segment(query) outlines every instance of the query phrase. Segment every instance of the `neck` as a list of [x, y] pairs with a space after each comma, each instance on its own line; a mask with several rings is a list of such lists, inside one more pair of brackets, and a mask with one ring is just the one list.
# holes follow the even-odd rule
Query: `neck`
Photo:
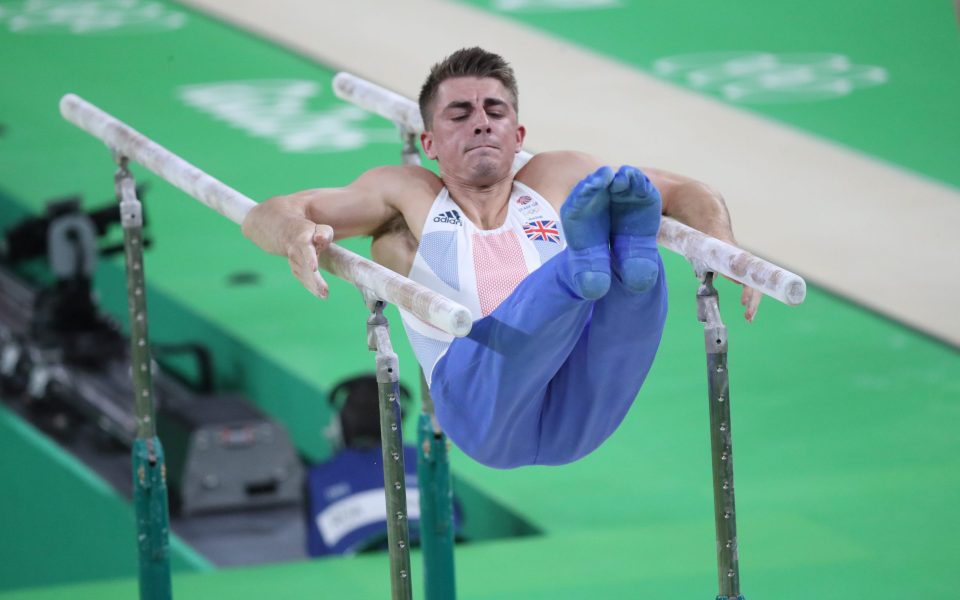
[[489, 185], [477, 185], [444, 177], [443, 181], [451, 196], [470, 221], [485, 230], [494, 229], [501, 226], [505, 221], [508, 208], [508, 203], [513, 184], [513, 175], [508, 172], [506, 176]]

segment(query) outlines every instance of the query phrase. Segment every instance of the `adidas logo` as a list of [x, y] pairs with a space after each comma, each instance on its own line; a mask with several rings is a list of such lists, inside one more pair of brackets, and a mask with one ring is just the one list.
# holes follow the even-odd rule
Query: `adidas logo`
[[433, 220], [436, 223], [445, 223], [455, 225], [462, 225], [461, 216], [457, 210], [443, 212], [435, 216]]

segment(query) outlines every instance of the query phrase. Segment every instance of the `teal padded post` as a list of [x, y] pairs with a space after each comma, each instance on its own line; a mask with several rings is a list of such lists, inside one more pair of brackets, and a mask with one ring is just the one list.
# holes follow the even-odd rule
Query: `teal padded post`
[[169, 530], [166, 470], [162, 448], [158, 437], [147, 439], [135, 439], [133, 447], [133, 474], [134, 480], [133, 497], [137, 526], [139, 558], [139, 583], [141, 600], [169, 600], [172, 596], [169, 557]]
[[[420, 527], [424, 566], [425, 600], [455, 600], [454, 537], [451, 476], [446, 436], [434, 425], [431, 413], [423, 412], [420, 417], [418, 432], [418, 481], [420, 492]], [[425, 403], [429, 393], [423, 383]]]

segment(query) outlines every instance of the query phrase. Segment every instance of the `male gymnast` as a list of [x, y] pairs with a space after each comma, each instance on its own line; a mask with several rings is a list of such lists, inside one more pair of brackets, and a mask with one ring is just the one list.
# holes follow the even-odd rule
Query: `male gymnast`
[[[427, 379], [440, 425], [462, 450], [481, 463], [497, 468], [571, 463], [596, 449], [620, 425], [646, 377], [659, 345], [667, 308], [667, 290], [656, 238], [662, 212], [723, 241], [734, 242], [729, 216], [721, 196], [702, 183], [668, 172], [624, 166], [615, 171], [592, 157], [578, 152], [543, 152], [514, 173], [511, 166], [524, 141], [525, 129], [518, 121], [518, 92], [513, 70], [501, 57], [476, 47], [455, 52], [432, 68], [418, 99], [425, 127], [420, 139], [425, 156], [438, 162], [440, 177], [420, 166], [384, 166], [370, 170], [346, 187], [309, 190], [271, 198], [251, 210], [243, 223], [243, 233], [267, 252], [287, 257], [294, 275], [314, 294], [325, 299], [329, 288], [318, 272], [317, 256], [335, 239], [371, 235], [374, 260], [468, 307], [476, 320], [469, 336], [456, 339], [401, 310], [406, 331]], [[745, 286], [742, 298], [748, 321], [755, 315], [759, 293]]]

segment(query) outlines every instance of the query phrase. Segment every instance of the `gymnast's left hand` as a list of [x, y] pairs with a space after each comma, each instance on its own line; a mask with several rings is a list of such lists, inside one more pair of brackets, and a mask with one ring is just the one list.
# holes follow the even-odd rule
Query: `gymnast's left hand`
[[[742, 286], [742, 290], [740, 299], [740, 303], [744, 308], [744, 318], [749, 323], [753, 322], [757, 314], [759, 305], [763, 297], [762, 292], [736, 279], [724, 275], [723, 277], [736, 284]], [[739, 248], [739, 246], [733, 237], [732, 232], [729, 229], [714, 236], [721, 240]]]
[[317, 223], [307, 218], [301, 205], [287, 198], [277, 197], [258, 204], [247, 215], [242, 224], [242, 233], [261, 248], [269, 253], [286, 257], [292, 273], [308, 291], [320, 298], [328, 298], [329, 286], [318, 271], [318, 254], [327, 250], [334, 237], [334, 232], [331, 226]]
[[741, 296], [741, 304], [745, 309], [744, 316], [748, 323], [752, 323], [756, 315], [763, 294], [758, 290], [743, 284], [743, 290]]
[[306, 228], [291, 240], [286, 252], [291, 270], [294, 275], [304, 286], [309, 292], [322, 299], [326, 299], [329, 294], [329, 286], [319, 272], [318, 255], [328, 249], [334, 237], [333, 229], [329, 225], [311, 223], [312, 228]]

